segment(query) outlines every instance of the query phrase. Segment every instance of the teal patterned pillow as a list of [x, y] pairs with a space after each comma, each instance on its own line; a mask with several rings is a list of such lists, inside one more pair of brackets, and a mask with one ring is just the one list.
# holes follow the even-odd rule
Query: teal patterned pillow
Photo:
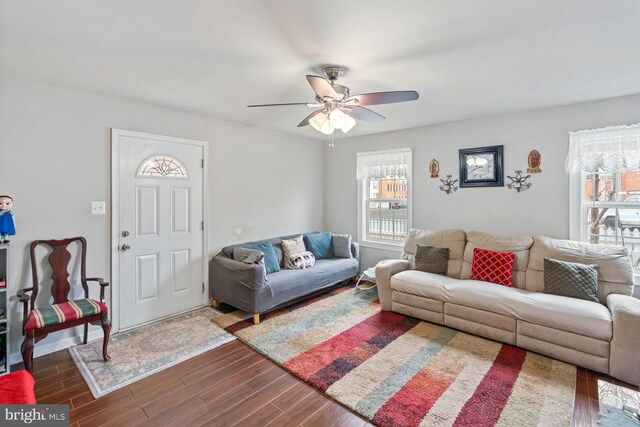
[[591, 265], [561, 261], [547, 258], [544, 258], [544, 293], [552, 294], [599, 302], [596, 296], [598, 276], [597, 265]]

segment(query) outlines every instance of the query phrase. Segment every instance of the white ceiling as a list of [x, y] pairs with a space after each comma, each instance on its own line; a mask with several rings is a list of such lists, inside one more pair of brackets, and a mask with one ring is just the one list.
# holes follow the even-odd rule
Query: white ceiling
[[248, 109], [247, 104], [314, 101], [304, 74], [320, 74], [321, 64], [345, 65], [349, 70], [338, 82], [351, 87], [351, 93], [414, 89], [420, 93], [419, 101], [371, 107], [388, 118], [382, 123], [360, 122], [348, 135], [370, 134], [515, 111], [640, 93], [640, 0], [392, 0], [329, 0], [319, 1], [293, 0], [0, 0], [0, 71], [57, 84], [315, 138], [327, 138], [309, 127], [299, 129], [295, 127], [311, 110], [306, 106]]

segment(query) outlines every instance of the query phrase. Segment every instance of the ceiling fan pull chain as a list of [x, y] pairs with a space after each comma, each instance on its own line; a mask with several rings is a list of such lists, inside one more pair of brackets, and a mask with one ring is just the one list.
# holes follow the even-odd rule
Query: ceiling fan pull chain
[[335, 148], [334, 143], [334, 133], [331, 133], [331, 141], [329, 145], [329, 148], [333, 150]]

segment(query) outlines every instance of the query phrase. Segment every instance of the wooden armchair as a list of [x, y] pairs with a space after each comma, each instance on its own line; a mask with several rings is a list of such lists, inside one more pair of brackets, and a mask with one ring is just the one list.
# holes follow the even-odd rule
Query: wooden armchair
[[[104, 289], [110, 285], [101, 278], [86, 278], [86, 239], [81, 237], [59, 240], [34, 240], [30, 246], [30, 255], [33, 283], [33, 287], [20, 290], [17, 294], [19, 301], [23, 303], [23, 334], [25, 338], [22, 344], [21, 349], [24, 365], [27, 371], [32, 372], [33, 349], [35, 343], [43, 339], [50, 333], [84, 324], [84, 338], [83, 343], [87, 344], [88, 332], [88, 324], [101, 325], [104, 332], [103, 347], [103, 358], [105, 362], [110, 359], [107, 350], [111, 326], [106, 305], [104, 303]], [[40, 243], [53, 248], [47, 259], [52, 271], [51, 293], [54, 302], [49, 306], [35, 307], [35, 302], [38, 294], [39, 284], [35, 250]], [[68, 299], [70, 288], [68, 267], [71, 257], [68, 247], [73, 242], [80, 242], [81, 251], [80, 280], [86, 298], [72, 301]], [[88, 282], [97, 282], [100, 287], [100, 301], [89, 299]]]

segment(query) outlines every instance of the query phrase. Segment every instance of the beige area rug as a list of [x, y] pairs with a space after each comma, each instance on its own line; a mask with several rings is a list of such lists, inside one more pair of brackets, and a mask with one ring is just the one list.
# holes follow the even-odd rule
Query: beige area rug
[[307, 382], [379, 426], [567, 426], [571, 424], [575, 395], [576, 367], [535, 353], [394, 313], [381, 311], [375, 292], [354, 293], [353, 288], [341, 288], [294, 306], [267, 315], [262, 323], [252, 326], [249, 313], [235, 312], [215, 317], [212, 321]]
[[156, 322], [111, 336], [108, 349], [111, 360], [105, 363], [102, 358], [102, 338], [83, 345], [74, 346], [68, 350], [95, 398], [102, 396], [158, 372], [234, 340], [234, 336], [211, 323], [210, 319], [222, 313], [208, 307], [204, 307], [172, 318]]

